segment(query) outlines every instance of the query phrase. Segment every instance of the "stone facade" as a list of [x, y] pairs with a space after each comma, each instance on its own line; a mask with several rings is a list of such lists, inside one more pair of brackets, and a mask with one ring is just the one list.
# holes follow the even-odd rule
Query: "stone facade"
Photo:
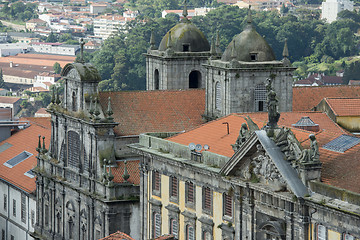
[[98, 101], [97, 85], [100, 80], [100, 76], [95, 68], [89, 64], [81, 63], [73, 63], [65, 66], [61, 74], [65, 82], [65, 86], [63, 102], [59, 102], [59, 96], [54, 99], [48, 110], [51, 114], [52, 135], [49, 151], [40, 151], [36, 168], [37, 180], [37, 222], [35, 228], [34, 238], [44, 239], [99, 239], [119, 230], [137, 237], [137, 230], [139, 210], [138, 198], [139, 192], [139, 186], [128, 182], [124, 171], [124, 177], [115, 176], [111, 173], [118, 170], [118, 161], [115, 156], [116, 139], [113, 129], [118, 123], [113, 122], [111, 117], [112, 113], [111, 108], [104, 113], [100, 107]]
[[205, 82], [206, 70], [203, 65], [211, 55], [209, 43], [202, 32], [187, 19], [186, 6], [183, 13], [184, 18], [164, 36], [157, 50], [155, 46], [154, 34], [151, 35], [150, 48], [146, 54], [146, 68], [147, 90], [187, 89], [192, 88], [205, 88]]

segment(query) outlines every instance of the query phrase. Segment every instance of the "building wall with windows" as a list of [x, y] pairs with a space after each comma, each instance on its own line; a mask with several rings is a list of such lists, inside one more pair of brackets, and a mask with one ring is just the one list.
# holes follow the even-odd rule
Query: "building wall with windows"
[[36, 219], [35, 215], [36, 207], [36, 200], [35, 196], [24, 191], [18, 188], [13, 186], [9, 183], [2, 179], [0, 181], [0, 229], [0, 233], [1, 239], [12, 239], [11, 237], [12, 235], [14, 240], [21, 240], [34, 239], [28, 234], [33, 231]]
[[[360, 194], [347, 191], [317, 181], [316, 173], [321, 165], [314, 163], [315, 169], [310, 170], [309, 180], [301, 180], [299, 176], [304, 173], [301, 165], [297, 166], [299, 173], [289, 169], [281, 171], [268, 164], [261, 169], [265, 171], [272, 169], [268, 174], [280, 171], [280, 175], [285, 178], [285, 174], [294, 174], [291, 180], [283, 180], [287, 183], [279, 188], [279, 182], [263, 175], [256, 178], [252, 169], [256, 167], [252, 162], [260, 156], [262, 162], [275, 161], [273, 155], [263, 152], [266, 147], [263, 140], [272, 141], [266, 135], [265, 130], [261, 130], [251, 137], [239, 151], [234, 153], [230, 144], [235, 141], [238, 133], [237, 128], [226, 135], [223, 122], [227, 122], [233, 126], [240, 126], [245, 122], [244, 117], [234, 114], [206, 124], [194, 130], [163, 139], [153, 133], [140, 135], [139, 144], [133, 144], [129, 147], [143, 158], [140, 164], [142, 187], [140, 196], [141, 208], [141, 239], [150, 239], [166, 234], [175, 234], [180, 240], [195, 239], [254, 239], [263, 240], [268, 239], [333, 240], [360, 239], [360, 211]], [[189, 149], [187, 142], [202, 141], [208, 142], [210, 151], [203, 151], [194, 158], [195, 152]], [[189, 195], [189, 182], [193, 183], [194, 193]], [[265, 138], [259, 141], [255, 139], [261, 134]], [[262, 125], [264, 121], [259, 119], [255, 124]], [[293, 129], [296, 134], [304, 134], [302, 129], [297, 132]], [[257, 114], [248, 114], [253, 120]], [[324, 142], [325, 134], [318, 137]], [[281, 157], [278, 161], [286, 161]], [[189, 202], [193, 197], [194, 203]]]

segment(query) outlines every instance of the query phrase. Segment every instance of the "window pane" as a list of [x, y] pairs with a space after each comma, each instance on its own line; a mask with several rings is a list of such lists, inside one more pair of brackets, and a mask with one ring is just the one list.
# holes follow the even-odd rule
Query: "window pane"
[[324, 226], [320, 225], [318, 225], [318, 230], [317, 239], [320, 240], [326, 240], [326, 228]]

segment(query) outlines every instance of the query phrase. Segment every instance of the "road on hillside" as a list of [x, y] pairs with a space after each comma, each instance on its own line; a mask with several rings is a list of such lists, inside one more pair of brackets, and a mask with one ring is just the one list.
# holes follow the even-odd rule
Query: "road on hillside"
[[21, 31], [22, 30], [26, 31], [26, 29], [24, 25], [15, 24], [13, 23], [2, 20], [0, 20], [2, 24], [8, 27], [10, 27], [17, 31]]

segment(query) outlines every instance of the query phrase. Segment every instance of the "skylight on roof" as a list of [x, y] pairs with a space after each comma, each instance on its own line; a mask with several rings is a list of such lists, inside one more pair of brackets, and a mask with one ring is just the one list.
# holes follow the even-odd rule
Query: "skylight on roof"
[[12, 146], [13, 146], [13, 145], [6, 142], [0, 146], [0, 153], [6, 150]]
[[347, 135], [341, 135], [341, 136], [331, 141], [323, 146], [323, 148], [332, 151], [344, 153], [347, 150], [351, 148], [360, 143], [360, 138], [355, 137]]
[[25, 173], [23, 174], [26, 176], [30, 178], [34, 178], [35, 176], [34, 172], [31, 170], [30, 170]]
[[33, 155], [33, 154], [26, 151], [23, 151], [23, 152], [14, 157], [3, 164], [4, 165], [10, 168], [12, 168], [16, 165], [25, 160], [31, 156]]

